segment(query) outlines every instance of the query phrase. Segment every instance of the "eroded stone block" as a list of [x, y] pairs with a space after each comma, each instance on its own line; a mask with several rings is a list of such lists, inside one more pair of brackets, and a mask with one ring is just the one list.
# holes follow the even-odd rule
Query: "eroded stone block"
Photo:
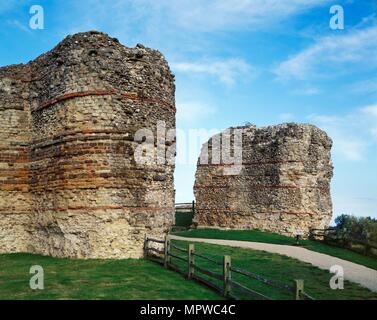
[[[275, 232], [286, 235], [308, 234], [310, 228], [323, 228], [329, 225], [332, 215], [332, 203], [330, 193], [330, 184], [333, 173], [333, 168], [331, 160], [331, 152], [332, 142], [325, 132], [312, 125], [307, 125], [290, 123], [262, 128], [251, 126], [232, 128], [233, 136], [236, 129], [242, 131], [242, 168], [238, 175], [225, 174], [224, 168], [228, 166], [222, 161], [218, 164], [214, 164], [210, 161], [206, 164], [201, 163], [199, 158], [194, 189], [197, 205], [194, 219], [194, 223], [199, 227], [212, 227], [238, 229], [257, 229]], [[212, 140], [208, 141], [209, 159], [213, 159]], [[208, 148], [204, 144], [202, 152]], [[213, 149], [218, 152], [218, 148]]]

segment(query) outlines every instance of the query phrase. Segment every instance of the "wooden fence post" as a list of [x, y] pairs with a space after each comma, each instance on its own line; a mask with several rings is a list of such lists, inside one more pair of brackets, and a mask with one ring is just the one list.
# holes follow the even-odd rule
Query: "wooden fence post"
[[195, 261], [194, 256], [195, 249], [194, 244], [189, 244], [188, 251], [188, 279], [191, 279], [194, 273], [194, 265]]
[[147, 259], [148, 255], [148, 250], [147, 252], [148, 244], [148, 238], [146, 234], [145, 233], [144, 240], [144, 247], [143, 245], [144, 252], [143, 252], [144, 254], [144, 258]]
[[302, 294], [304, 291], [304, 280], [294, 280], [295, 284], [295, 300], [302, 300]]
[[364, 249], [364, 253], [367, 257], [370, 251], [370, 246], [368, 242], [368, 241], [363, 245], [365, 246]]
[[231, 278], [231, 269], [230, 271], [231, 265], [231, 257], [226, 255], [225, 254], [223, 261], [223, 274], [224, 290], [223, 295], [226, 297], [230, 294], [231, 290], [231, 286], [230, 282]]
[[169, 257], [170, 249], [170, 239], [169, 235], [166, 235], [165, 237], [164, 254], [164, 267], [167, 268], [168, 268], [170, 261], [170, 255]]

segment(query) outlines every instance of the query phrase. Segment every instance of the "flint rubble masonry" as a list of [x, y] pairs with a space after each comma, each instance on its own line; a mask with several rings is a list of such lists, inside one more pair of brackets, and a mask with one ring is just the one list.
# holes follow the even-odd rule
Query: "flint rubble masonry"
[[216, 165], [212, 160], [212, 152], [217, 151], [219, 145], [211, 142], [220, 140], [215, 135], [203, 147], [202, 152], [206, 152], [208, 145], [209, 155], [208, 164], [198, 162], [194, 191], [196, 199], [196, 207], [194, 223], [198, 228], [209, 227], [228, 229], [258, 229], [290, 236], [301, 234], [305, 237], [311, 228], [324, 228], [329, 225], [332, 215], [332, 203], [330, 193], [330, 184], [333, 173], [333, 168], [331, 160], [331, 152], [332, 142], [325, 132], [312, 125], [290, 123], [260, 128], [252, 125], [235, 128], [231, 128], [230, 135], [234, 137], [234, 129], [242, 129], [242, 169], [240, 173], [235, 175], [224, 174], [224, 168], [229, 167], [222, 162]]
[[142, 256], [144, 234], [161, 237], [168, 231], [174, 220], [174, 193], [173, 180], [174, 164], [146, 166], [136, 163], [133, 155], [138, 143], [134, 141], [134, 135], [137, 130], [147, 127], [156, 133], [157, 121], [165, 121], [167, 130], [175, 128], [175, 91], [174, 78], [164, 57], [157, 51], [138, 45], [134, 48], [127, 48], [114, 39], [103, 33], [94, 31], [68, 36], [51, 51], [26, 64], [8, 66], [0, 69], [0, 252], [30, 252], [61, 257], [88, 258], [138, 258]]

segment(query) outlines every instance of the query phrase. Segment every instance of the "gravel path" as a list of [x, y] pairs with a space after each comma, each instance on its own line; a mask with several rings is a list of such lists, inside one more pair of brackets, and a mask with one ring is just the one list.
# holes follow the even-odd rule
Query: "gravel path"
[[344, 279], [357, 283], [364, 287], [368, 288], [372, 291], [377, 292], [377, 270], [372, 269], [355, 263], [331, 256], [313, 251], [300, 247], [263, 243], [243, 241], [229, 240], [194, 238], [189, 238], [177, 236], [171, 236], [172, 239], [194, 242], [202, 242], [212, 244], [259, 250], [288, 256], [313, 265], [324, 270], [330, 270], [331, 266], [338, 265], [343, 267], [344, 271]]

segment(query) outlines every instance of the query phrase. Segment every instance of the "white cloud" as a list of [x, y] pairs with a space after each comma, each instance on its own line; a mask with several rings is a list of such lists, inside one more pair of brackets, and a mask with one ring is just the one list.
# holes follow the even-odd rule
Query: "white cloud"
[[276, 24], [289, 17], [319, 6], [329, 3], [329, 0], [240, 0], [236, 1], [222, 0], [183, 0], [179, 1], [173, 0], [161, 0], [152, 2], [145, 0], [142, 3], [148, 3], [150, 9], [156, 12], [163, 13], [168, 16], [168, 20], [181, 27], [192, 30], [210, 31], [250, 27], [253, 28], [258, 28]]
[[231, 58], [233, 59], [221, 60], [217, 60], [209, 61], [211, 60], [196, 62], [179, 62], [171, 64], [172, 68], [175, 72], [179, 72], [188, 73], [192, 75], [206, 75], [213, 76], [221, 82], [228, 85], [233, 85], [237, 81], [246, 77], [250, 77], [255, 76], [256, 72], [252, 66], [242, 59]]
[[354, 161], [358, 161], [363, 160], [365, 155], [366, 149], [366, 143], [362, 140], [358, 138], [351, 137], [350, 135], [344, 135], [345, 132], [338, 133], [334, 133], [334, 147], [335, 151], [344, 156], [346, 160]]
[[28, 33], [32, 33], [31, 29], [26, 25], [15, 19], [13, 20], [8, 20], [7, 22], [9, 26], [16, 28], [24, 32]]
[[376, 118], [377, 120], [377, 104], [373, 104], [375, 105], [370, 105], [363, 108], [362, 107], [362, 112], [366, 114]]
[[275, 74], [281, 79], [295, 79], [304, 80], [312, 77], [336, 75], [339, 72], [355, 72], [355, 67], [362, 69], [370, 70], [377, 67], [377, 25], [360, 30], [353, 30], [343, 34], [337, 34], [320, 38], [312, 45], [308, 47], [284, 61], [274, 70]]
[[208, 118], [212, 116], [216, 113], [216, 109], [212, 106], [198, 102], [194, 102], [190, 101], [191, 102], [185, 102], [177, 103], [177, 117], [178, 121], [191, 122], [196, 122], [207, 119]]
[[15, 7], [17, 6], [19, 1], [15, 0], [0, 0], [0, 14], [9, 11]]
[[239, 0], [235, 1], [225, 0], [160, 0], [156, 1], [150, 0], [115, 0], [111, 1], [85, 0], [80, 1], [74, 0], [66, 0], [70, 3], [74, 3], [74, 7], [85, 8], [79, 11], [81, 20], [97, 23], [98, 19], [107, 21], [106, 17], [111, 17], [107, 24], [111, 24], [118, 30], [128, 30], [130, 24], [144, 25], [141, 32], [154, 33], [168, 32], [172, 30], [185, 32], [190, 31], [202, 31], [207, 32], [233, 30], [258, 29], [265, 30], [273, 26], [280, 26], [283, 21], [314, 8], [329, 4], [332, 0]]
[[311, 96], [316, 95], [320, 93], [320, 90], [318, 88], [314, 87], [307, 87], [303, 88], [294, 89], [292, 93], [298, 95]]
[[353, 181], [346, 181], [345, 182], [349, 187], [347, 194], [337, 194], [335, 191], [333, 194], [333, 202], [334, 212], [336, 215], [345, 214], [352, 214], [358, 216], [370, 216], [377, 219], [377, 213], [375, 208], [377, 207], [377, 200], [373, 195], [373, 191], [362, 185], [361, 183], [355, 188]]
[[23, 8], [33, 5], [31, 4], [36, 4], [34, 0], [21, 0], [23, 1], [17, 0], [0, 0], [0, 15], [2, 14], [6, 14], [12, 11], [13, 13], [17, 11], [23, 13], [24, 10], [22, 9], [21, 11], [21, 8]]
[[344, 122], [344, 118], [338, 116], [330, 115], [323, 115], [313, 114], [307, 117], [309, 118], [309, 119], [320, 123], [326, 125], [330, 126], [339, 125], [343, 123]]
[[371, 132], [375, 139], [377, 139], [377, 126], [376, 128], [373, 128], [372, 127]]
[[371, 78], [373, 79], [369, 79], [362, 81], [360, 81], [355, 83], [350, 86], [350, 90], [354, 93], [377, 93], [377, 78]]
[[294, 120], [295, 117], [294, 114], [290, 113], [283, 113], [279, 115], [280, 120], [285, 122]]
[[371, 134], [373, 135], [376, 140], [377, 140], [377, 104], [373, 105], [370, 105], [363, 108], [360, 110], [370, 119], [368, 120], [372, 123], [372, 127], [370, 129]]
[[362, 18], [360, 22], [355, 26], [358, 27], [362, 27], [367, 26], [372, 24], [376, 24], [377, 20], [376, 12], [375, 14], [373, 11], [373, 13], [369, 15]]
[[[328, 133], [333, 140], [334, 144], [334, 154], [342, 159], [350, 161], [359, 161], [365, 159], [369, 147], [373, 146], [375, 149], [375, 144], [371, 138], [377, 128], [377, 110], [376, 106], [370, 106], [368, 107], [360, 108], [355, 111], [343, 116], [323, 115], [313, 114], [307, 117], [310, 121], [317, 125]], [[369, 113], [371, 113], [375, 119], [371, 119]]]

